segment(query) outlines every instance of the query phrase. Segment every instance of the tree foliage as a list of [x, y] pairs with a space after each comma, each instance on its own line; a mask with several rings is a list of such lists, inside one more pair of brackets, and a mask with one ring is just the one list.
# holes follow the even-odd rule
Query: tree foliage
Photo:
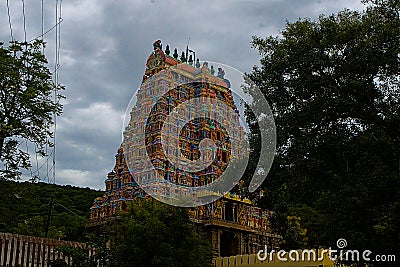
[[[321, 15], [318, 20], [300, 19], [293, 23], [287, 23], [280, 36], [263, 38], [253, 37], [253, 45], [261, 55], [260, 67], [255, 67], [249, 77], [261, 88], [271, 107], [277, 128], [277, 154], [265, 186], [268, 202], [280, 217], [273, 222], [282, 234], [290, 232], [290, 222], [284, 218], [289, 215], [302, 218], [301, 223], [307, 230], [309, 246], [334, 245], [337, 238], [345, 238], [352, 247], [380, 250], [387, 253], [400, 250], [400, 56], [400, 2], [388, 0], [372, 1], [365, 11], [345, 10], [329, 16]], [[285, 244], [300, 244], [290, 240]], [[258, 140], [253, 140], [253, 144], [257, 145]], [[257, 129], [254, 122], [252, 128]]]
[[54, 204], [53, 204], [51, 220], [49, 227], [48, 236], [50, 238], [74, 241], [85, 241], [85, 226], [89, 217], [90, 208], [94, 199], [103, 195], [103, 192], [90, 189], [67, 186], [54, 185], [43, 183], [37, 183], [6, 181], [0, 181], [0, 232], [4, 232], [43, 237], [45, 236], [46, 226], [51, 198], [53, 198]]
[[[71, 256], [72, 260], [71, 265], [67, 265], [64, 259], [58, 259], [51, 262], [50, 265], [52, 267], [96, 267], [116, 266], [112, 264], [112, 254], [111, 250], [107, 245], [106, 235], [100, 235], [88, 234], [86, 237], [87, 240], [84, 248], [73, 247], [69, 246], [61, 246], [56, 250], [63, 253], [63, 255]], [[95, 251], [95, 253], [90, 253], [90, 250]]]
[[113, 260], [115, 261], [113, 266], [135, 266], [139, 267], [144, 266], [161, 266], [165, 267], [194, 266], [209, 266], [211, 263], [211, 249], [208, 241], [196, 228], [190, 220], [186, 209], [172, 206], [148, 199], [148, 200], [134, 202], [130, 212], [130, 216], [113, 225], [110, 232], [111, 236]]
[[50, 72], [46, 65], [47, 61], [45, 57], [42, 53], [43, 42], [38, 40], [31, 43], [25, 43], [13, 42], [6, 48], [0, 42], [0, 156], [3, 166], [0, 172], [2, 178], [15, 179], [19, 178], [20, 172], [20, 168], [28, 168], [30, 164], [29, 156], [28, 152], [21, 148], [21, 142], [29, 141], [35, 145], [36, 153], [45, 155], [44, 146], [52, 144], [49, 140], [52, 136], [53, 114], [60, 115], [62, 110], [62, 106], [58, 100], [62, 97], [58, 94], [54, 100], [53, 93], [57, 90], [64, 88], [59, 85], [55, 85], [52, 81], [52, 77]]
[[[211, 265], [211, 250], [209, 242], [190, 220], [186, 209], [164, 204], [152, 199], [136, 199], [131, 204], [129, 214], [124, 214], [95, 229], [96, 233], [88, 235], [85, 248], [62, 247], [58, 249], [65, 254], [72, 256], [73, 262], [72, 266], [105, 266], [137, 267], [146, 266], [178, 267], [183, 266], [205, 267]], [[65, 266], [64, 261], [54, 261], [51, 266]], [[91, 256], [88, 249], [95, 249], [95, 253]]]

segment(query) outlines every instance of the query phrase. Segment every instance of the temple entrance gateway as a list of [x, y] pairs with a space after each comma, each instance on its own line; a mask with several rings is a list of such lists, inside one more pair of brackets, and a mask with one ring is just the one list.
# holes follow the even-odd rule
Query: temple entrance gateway
[[237, 232], [236, 235], [234, 232], [228, 231], [223, 231], [221, 235], [220, 245], [221, 249], [221, 257], [237, 255], [239, 255], [241, 251], [240, 250], [240, 236]]
[[[163, 153], [162, 139], [163, 135], [159, 128], [165, 121], [165, 115], [180, 103], [196, 95], [224, 102], [228, 106], [237, 111], [230, 87], [230, 82], [223, 75], [224, 71], [219, 67], [219, 76], [214, 76], [213, 65], [210, 70], [206, 62], [201, 68], [187, 62], [185, 54], [179, 60], [176, 55], [171, 56], [162, 50], [161, 41], [157, 41], [154, 45], [155, 50], [148, 58], [142, 84], [137, 93], [137, 102], [130, 113], [131, 118], [124, 134], [124, 146], [119, 148], [115, 157], [115, 166], [105, 179], [106, 189], [103, 197], [96, 198], [91, 209], [89, 227], [93, 227], [117, 218], [120, 214], [128, 212], [130, 203], [137, 198], [151, 198], [143, 189], [143, 185], [159, 190], [157, 182], [166, 180], [172, 183], [186, 188], [189, 197], [192, 188], [211, 184], [217, 180], [223, 169], [231, 159], [241, 158], [246, 152], [241, 150], [231, 154], [231, 142], [242, 140], [241, 132], [231, 128], [234, 137], [227, 137], [227, 131], [212, 119], [194, 120], [184, 124], [178, 137], [173, 135], [178, 126], [172, 123], [167, 125], [165, 136], [176, 141], [165, 144], [165, 151], [169, 151], [171, 157], [179, 155], [179, 151], [189, 159], [197, 159], [200, 143], [207, 137], [220, 145], [214, 151], [212, 146], [204, 156], [215, 156], [214, 163], [192, 175], [173, 165]], [[195, 196], [205, 205], [188, 208], [189, 218], [200, 230], [206, 233], [209, 238], [214, 257], [228, 256], [257, 253], [260, 248], [266, 244], [278, 248], [281, 237], [270, 230], [270, 221], [275, 212], [257, 207], [249, 198], [230, 192], [219, 194], [217, 200], [212, 193]], [[156, 89], [170, 89], [167, 94], [160, 98], [150, 117], [149, 113], [153, 108], [153, 100], [159, 93]], [[220, 117], [226, 120], [226, 114], [217, 108], [210, 117]], [[151, 155], [151, 169], [140, 160], [144, 155]], [[176, 195], [172, 189], [165, 187], [168, 198], [175, 199]], [[128, 166], [125, 156], [134, 163], [134, 166]], [[168, 70], [162, 75], [154, 75], [164, 70]], [[187, 85], [175, 86], [179, 82]], [[176, 65], [180, 68], [171, 68]]]

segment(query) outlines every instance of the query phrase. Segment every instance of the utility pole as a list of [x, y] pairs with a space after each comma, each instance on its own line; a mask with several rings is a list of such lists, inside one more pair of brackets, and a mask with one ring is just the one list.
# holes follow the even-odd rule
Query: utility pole
[[52, 211], [52, 209], [54, 205], [54, 199], [55, 198], [51, 197], [49, 205], [48, 217], [46, 222], [45, 231], [45, 238], [49, 237], [48, 236], [48, 233], [51, 221]]

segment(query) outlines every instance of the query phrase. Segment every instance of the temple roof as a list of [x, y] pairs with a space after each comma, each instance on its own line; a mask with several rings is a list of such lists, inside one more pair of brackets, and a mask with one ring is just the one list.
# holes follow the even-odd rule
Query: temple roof
[[[143, 77], [143, 82], [153, 75], [167, 66], [180, 66], [176, 70], [190, 75], [192, 79], [196, 79], [197, 75], [206, 75], [208, 82], [212, 83], [228, 88], [230, 87], [230, 81], [224, 78], [224, 72], [222, 68], [218, 68], [219, 72], [216, 77], [214, 74], [214, 69], [212, 65], [211, 68], [208, 68], [208, 63], [204, 61], [202, 67], [198, 58], [191, 61], [188, 59], [188, 55], [183, 52], [181, 58], [178, 58], [178, 54], [174, 54], [174, 56], [170, 56], [169, 45], [168, 45], [164, 52], [162, 48], [161, 40], [158, 40], [153, 43], [154, 50], [147, 59], [146, 64], [146, 69], [145, 74]], [[195, 52], [187, 47], [186, 53], [192, 52], [195, 56]]]

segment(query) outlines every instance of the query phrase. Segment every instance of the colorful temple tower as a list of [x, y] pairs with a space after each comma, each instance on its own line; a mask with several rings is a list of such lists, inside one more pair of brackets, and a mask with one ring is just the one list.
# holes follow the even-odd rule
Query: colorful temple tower
[[[205, 197], [208, 192], [201, 190], [222, 177], [229, 164], [233, 160], [245, 159], [248, 152], [244, 147], [244, 132], [239, 121], [238, 110], [235, 106], [229, 80], [225, 79], [223, 70], [219, 67], [217, 76], [214, 75], [213, 66], [209, 67], [206, 61], [201, 66], [198, 58], [194, 67], [193, 58], [189, 57], [187, 63], [185, 53], [179, 61], [175, 52], [173, 57], [168, 54], [169, 49], [164, 53], [161, 48], [161, 42], [157, 40], [154, 44], [154, 50], [147, 60], [145, 73], [141, 85], [136, 94], [136, 102], [130, 113], [130, 121], [125, 130], [123, 146], [128, 164], [134, 179], [151, 195], [162, 201], [168, 200], [176, 203], [181, 200], [194, 199], [193, 205], [204, 204], [220, 197], [232, 187], [224, 188], [225, 184], [219, 180], [220, 188], [211, 191], [222, 192], [219, 196], [211, 194]], [[216, 145], [208, 145], [205, 139], [212, 140]], [[238, 181], [230, 181], [230, 185]], [[186, 206], [180, 201], [181, 206]], [[206, 162], [210, 164], [201, 164]]]
[[136, 198], [144, 198], [148, 196], [137, 184], [130, 173], [123, 154], [123, 149], [119, 148], [115, 157], [116, 162], [112, 171], [108, 173], [107, 178], [105, 181], [106, 189], [105, 194], [101, 197], [96, 198], [90, 210], [90, 221], [88, 226], [92, 226], [99, 223], [103, 223], [110, 219], [114, 218], [124, 212], [128, 212], [129, 202]]
[[[153, 45], [154, 50], [148, 58], [141, 86], [136, 95], [136, 102], [130, 113], [130, 121], [125, 130], [123, 145], [118, 150], [115, 167], [108, 175], [106, 181], [106, 191], [103, 197], [97, 198], [92, 206], [89, 226], [97, 225], [128, 211], [129, 202], [136, 198], [148, 198], [149, 194], [159, 200], [172, 199], [183, 192], [203, 204], [189, 209], [190, 218], [202, 231], [206, 232], [211, 242], [215, 257], [256, 253], [265, 246], [277, 247], [280, 239], [278, 235], [271, 233], [269, 219], [274, 212], [263, 210], [255, 206], [250, 200], [231, 193], [223, 189], [212, 201], [206, 200], [207, 194], [197, 192], [193, 189], [207, 186], [218, 180], [231, 160], [243, 158], [249, 153], [246, 149], [233, 149], [233, 147], [242, 147], [243, 131], [241, 131], [236, 108], [230, 86], [230, 81], [224, 78], [224, 71], [220, 67], [216, 76], [213, 65], [210, 69], [207, 62], [202, 63], [183, 53], [179, 60], [176, 49], [171, 57], [168, 45], [164, 52], [160, 41], [156, 41]], [[205, 109], [206, 117], [198, 119], [190, 119], [195, 104], [186, 105], [175, 120], [167, 120], [168, 116], [175, 107], [188, 100], [197, 97], [212, 99], [199, 105], [214, 105], [211, 113], [209, 108]], [[200, 159], [212, 163], [193, 172], [187, 171], [187, 166]], [[213, 140], [217, 145], [205, 145], [201, 142], [205, 138]], [[227, 106], [234, 114], [228, 112], [218, 104], [218, 100]], [[149, 161], [142, 161], [143, 155], [148, 155]], [[174, 186], [170, 185], [179, 185], [179, 193]], [[201, 146], [202, 153], [198, 152]]]

